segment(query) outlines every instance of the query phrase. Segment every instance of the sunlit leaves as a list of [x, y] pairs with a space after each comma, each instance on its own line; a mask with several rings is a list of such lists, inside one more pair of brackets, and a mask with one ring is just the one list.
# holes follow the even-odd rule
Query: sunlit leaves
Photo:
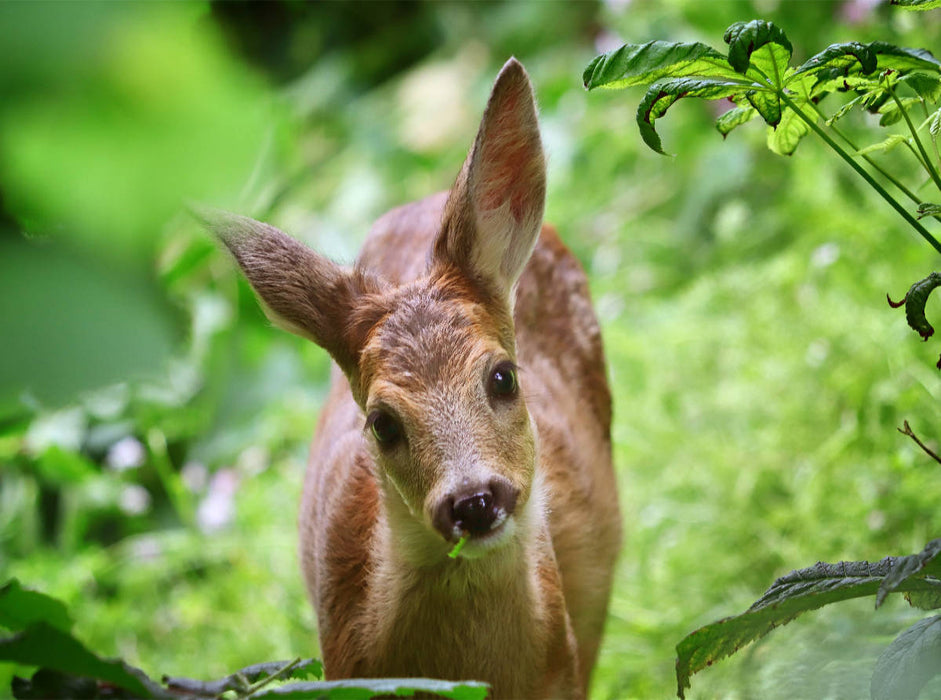
[[740, 77], [730, 68], [724, 56], [707, 45], [700, 43], [675, 43], [660, 41], [652, 41], [641, 45], [627, 44], [616, 50], [597, 56], [584, 71], [583, 82], [587, 89], [598, 87], [617, 89], [651, 83], [666, 77], [683, 77], [693, 75], [707, 75], [718, 77], [736, 78]]
[[925, 11], [941, 7], [941, 0], [890, 0], [890, 4], [894, 5], [906, 10]]
[[[828, 126], [855, 108], [881, 111], [881, 125], [890, 125], [903, 117], [897, 102], [890, 99], [889, 88], [903, 82], [918, 96], [901, 98], [902, 110], [911, 107], [916, 102], [941, 100], [941, 79], [938, 74], [941, 63], [929, 52], [922, 49], [901, 48], [884, 42], [849, 42], [832, 44], [796, 68], [789, 67], [793, 47], [783, 30], [767, 20], [734, 23], [725, 32], [724, 39], [729, 46], [726, 57], [702, 43], [673, 43], [658, 41], [640, 45], [629, 44], [595, 58], [586, 69], [583, 77], [586, 88], [621, 88], [646, 84], [649, 89], [638, 109], [637, 122], [644, 141], [656, 152], [665, 153], [653, 123], [676, 101], [688, 96], [709, 99], [731, 98], [736, 108], [719, 116], [715, 126], [723, 136], [759, 114], [769, 128], [767, 143], [771, 151], [789, 156], [820, 117], [815, 106], [826, 95], [836, 92], [856, 93], [826, 122]], [[937, 132], [937, 119], [929, 124]], [[669, 79], [683, 78], [686, 82], [673, 82]]]

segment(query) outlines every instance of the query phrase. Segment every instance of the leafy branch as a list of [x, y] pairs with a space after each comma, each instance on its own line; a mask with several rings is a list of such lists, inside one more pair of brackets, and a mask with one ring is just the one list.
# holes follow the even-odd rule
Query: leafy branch
[[[142, 671], [120, 660], [104, 659], [92, 652], [70, 632], [72, 621], [65, 606], [59, 601], [42, 593], [25, 589], [14, 579], [0, 589], [0, 626], [14, 633], [0, 639], [0, 661], [40, 668], [28, 679], [13, 677], [12, 692], [17, 699], [59, 697], [153, 698], [158, 700], [216, 698], [234, 700], [238, 698], [319, 699], [365, 700], [377, 696], [413, 697], [430, 695], [457, 700], [483, 700], [489, 691], [486, 684], [472, 681], [456, 682], [418, 678], [394, 679], [352, 679], [336, 681], [304, 680], [310, 678], [321, 679], [323, 674], [321, 661], [314, 659], [255, 664], [214, 682], [164, 676], [159, 684]], [[298, 680], [273, 688], [271, 683]]]
[[[904, 145], [941, 196], [937, 137], [941, 131], [941, 108], [929, 113], [928, 106], [941, 102], [941, 62], [925, 49], [905, 48], [879, 41], [869, 43], [849, 42], [832, 44], [797, 67], [789, 64], [794, 49], [784, 31], [768, 20], [733, 23], [724, 33], [727, 55], [699, 42], [685, 43], [654, 41], [643, 44], [628, 44], [593, 59], [582, 74], [585, 88], [621, 89], [634, 86], [646, 86], [646, 92], [637, 109], [636, 120], [642, 140], [657, 153], [666, 154], [655, 125], [677, 101], [686, 98], [729, 101], [733, 106], [717, 118], [715, 126], [724, 139], [736, 128], [759, 117], [766, 123], [768, 148], [779, 155], [792, 155], [805, 135], [815, 134], [905, 220], [906, 224], [941, 254], [941, 242], [919, 221], [928, 215], [941, 220], [941, 205], [924, 201], [879, 165], [870, 154]], [[856, 108], [880, 115], [880, 127], [904, 122], [908, 133], [892, 133], [880, 142], [858, 149], [835, 124]], [[851, 97], [828, 117], [821, 107], [821, 102], [833, 93]], [[897, 4], [912, 9], [928, 9], [938, 6], [934, 0], [897, 0]], [[910, 211], [887, 188], [892, 186], [918, 207]], [[917, 128], [910, 112], [917, 106], [925, 112], [925, 121]], [[929, 154], [920, 132], [926, 132], [934, 155]], [[925, 338], [926, 322], [916, 329]], [[906, 306], [910, 325], [914, 306]], [[924, 321], [923, 304], [919, 320]]]
[[[911, 605], [924, 609], [941, 608], [941, 561], [937, 557], [941, 549], [941, 538], [929, 543], [922, 552], [904, 557], [888, 557], [878, 562], [842, 562], [835, 564], [819, 563], [809, 568], [794, 571], [776, 580], [760, 599], [742, 614], [723, 619], [692, 632], [677, 645], [676, 671], [679, 697], [684, 698], [692, 675], [805, 613], [836, 602], [875, 594], [877, 609], [892, 592], [904, 593]], [[935, 660], [929, 657], [914, 664], [919, 670], [916, 676], [925, 678], [913, 694], [905, 690], [907, 681], [890, 675], [890, 669], [877, 666], [873, 677], [873, 700], [916, 698], [921, 686], [941, 671]], [[941, 625], [934, 624], [921, 631], [922, 620], [900, 636], [885, 653], [895, 657], [905, 657], [905, 653], [921, 654], [912, 631], [918, 626], [921, 634], [932, 634], [937, 643], [941, 643]]]

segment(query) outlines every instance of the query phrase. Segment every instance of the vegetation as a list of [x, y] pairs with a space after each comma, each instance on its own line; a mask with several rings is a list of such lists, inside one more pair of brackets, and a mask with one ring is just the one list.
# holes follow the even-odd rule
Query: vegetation
[[[716, 127], [723, 136], [759, 115], [767, 123], [767, 148], [781, 155], [792, 155], [803, 137], [814, 132], [921, 236], [940, 253], [941, 245], [883, 186], [890, 183], [917, 205], [917, 218], [941, 211], [939, 205], [924, 201], [867, 154], [905, 144], [941, 197], [941, 178], [914, 125], [911, 114], [919, 107], [924, 113], [924, 127], [936, 158], [940, 161], [937, 139], [941, 108], [931, 113], [928, 106], [941, 100], [941, 64], [929, 51], [899, 47], [885, 42], [832, 44], [794, 69], [788, 65], [794, 48], [784, 31], [768, 20], [733, 23], [725, 32], [727, 56], [702, 43], [652, 42], [626, 45], [595, 58], [583, 73], [586, 88], [649, 86], [637, 112], [637, 123], [644, 141], [654, 151], [664, 154], [653, 123], [681, 98], [728, 99], [734, 106], [717, 117]], [[693, 632], [678, 644], [676, 669], [680, 699], [690, 686], [690, 676], [811, 609], [875, 593], [877, 609], [890, 591], [904, 591], [912, 606], [929, 610], [941, 607], [941, 569], [934, 559], [941, 550], [941, 539], [934, 539], [922, 553], [899, 559], [823, 564], [793, 572], [777, 580], [765, 594], [742, 615], [724, 619]], [[925, 684], [941, 671], [941, 615], [917, 621], [891, 644], [876, 664], [870, 691], [874, 700], [917, 698]], [[859, 149], [834, 124], [855, 106], [880, 115], [879, 126], [886, 127], [904, 120], [909, 134], [892, 133], [886, 139]], [[929, 295], [941, 282], [941, 274], [935, 272], [912, 285], [902, 302], [887, 301], [894, 309], [905, 304], [908, 324], [926, 340], [935, 332], [924, 313]], [[819, 106], [832, 93], [848, 93], [853, 99], [845, 100], [829, 118]], [[940, 4], [899, 0], [899, 4], [924, 10]], [[921, 443], [906, 421], [904, 430], [937, 462], [941, 460]], [[881, 182], [852, 156], [860, 157], [887, 183]], [[854, 149], [848, 154], [824, 128]], [[904, 86], [913, 95], [898, 97]]]
[[[787, 162], [765, 148], [767, 132], [746, 123], [724, 142], [711, 128], [717, 102], [692, 102], [655, 126], [678, 156], [664, 160], [638, 139], [623, 92], [584, 92], [577, 72], [596, 55], [629, 43], [709, 41], [735, 22], [759, 16], [787, 30], [796, 68], [833, 42], [937, 48], [941, 12], [908, 13], [863, 2], [637, 1], [630, 3], [327, 3], [105, 5], [26, 3], [0, 4], [0, 471], [0, 578], [61, 600], [70, 617], [69, 634], [100, 657], [116, 657], [157, 677], [222, 678], [260, 661], [317, 656], [315, 621], [297, 570], [295, 523], [306, 448], [328, 380], [329, 362], [319, 349], [270, 328], [245, 285], [211, 240], [180, 212], [182, 200], [203, 201], [272, 222], [338, 259], [351, 260], [371, 221], [391, 206], [446, 188], [455, 177], [497, 68], [513, 53], [527, 66], [536, 86], [550, 165], [547, 215], [586, 267], [602, 323], [615, 401], [614, 443], [627, 533], [592, 697], [647, 698], [673, 694], [675, 646], [690, 631], [749, 607], [769, 582], [810, 561], [868, 560], [920, 551], [941, 532], [937, 465], [896, 429], [906, 422], [934, 450], [941, 385], [935, 359], [883, 301], [939, 267], [934, 252], [821, 141], [808, 139]], [[856, 698], [868, 695], [874, 662], [899, 631], [925, 616], [890, 595], [876, 615], [862, 598], [803, 616], [698, 677], [688, 698]], [[932, 183], [913, 168], [905, 119], [888, 126], [898, 143], [863, 154], [925, 203], [937, 202]], [[881, 117], [850, 109], [835, 124], [853, 144], [863, 144]], [[36, 666], [0, 663], [0, 689]], [[938, 316], [937, 294], [926, 298], [926, 320]], [[935, 220], [915, 211], [914, 219], [934, 236]], [[922, 699], [940, 696], [936, 677], [921, 690]], [[883, 187], [912, 210], [892, 183]], [[850, 157], [859, 150], [835, 139]]]

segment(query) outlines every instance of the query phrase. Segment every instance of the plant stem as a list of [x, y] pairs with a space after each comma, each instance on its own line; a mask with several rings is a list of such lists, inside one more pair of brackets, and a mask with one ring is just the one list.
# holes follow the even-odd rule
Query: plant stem
[[891, 85], [886, 80], [886, 89], [894, 101], [901, 112], [915, 143], [920, 151], [924, 166], [929, 173], [937, 188], [941, 191], [941, 178], [938, 174], [920, 139], [908, 113], [902, 104]]
[[812, 130], [852, 168], [924, 238], [937, 252], [941, 254], [941, 243], [926, 229], [864, 169], [822, 129], [795, 104], [783, 90], [778, 93], [783, 102], [789, 106]]

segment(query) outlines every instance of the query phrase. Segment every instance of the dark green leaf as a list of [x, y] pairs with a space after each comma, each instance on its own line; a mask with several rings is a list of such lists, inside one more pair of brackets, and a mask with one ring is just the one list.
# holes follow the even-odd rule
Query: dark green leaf
[[98, 684], [94, 679], [77, 677], [48, 669], [38, 669], [29, 680], [14, 677], [11, 687], [14, 697], [18, 700], [47, 700], [51, 698], [69, 698], [75, 700], [81, 700], [85, 698], [99, 698]]
[[[779, 124], [774, 128], [769, 128], [767, 139], [768, 149], [780, 155], [792, 155], [801, 139], [811, 131], [810, 126], [792, 108], [788, 107], [784, 110]], [[798, 103], [804, 115], [812, 121], [816, 121], [817, 115], [809, 105]]]
[[872, 700], [917, 700], [922, 688], [935, 676], [941, 673], [941, 615], [918, 621], [894, 640], [877, 661], [873, 672], [870, 689]]
[[768, 91], [759, 91], [751, 90], [745, 93], [745, 96], [750, 105], [758, 112], [767, 124], [772, 127], [776, 126], [781, 120], [782, 114], [782, 106], [779, 98], [775, 93]]
[[937, 102], [941, 97], [941, 80], [938, 76], [921, 72], [914, 72], [902, 77], [899, 82], [908, 85], [919, 97], [928, 102]]
[[[877, 608], [883, 603], [888, 594], [894, 591], [903, 583], [914, 575], [921, 574], [931, 565], [941, 550], [941, 538], [930, 541], [921, 552], [903, 557], [897, 558], [890, 558], [892, 565], [879, 589], [876, 601]], [[932, 273], [929, 277], [913, 285], [906, 296], [906, 310], [908, 314], [908, 304], [912, 302], [920, 303], [920, 315], [924, 318], [924, 306], [932, 289], [941, 284], [941, 274]], [[919, 331], [926, 339], [931, 333], [925, 334], [913, 325], [914, 329]], [[913, 301], [911, 297], [916, 297]]]
[[738, 106], [726, 112], [717, 118], [715, 125], [718, 131], [725, 137], [735, 128], [749, 121], [757, 115], [757, 111], [749, 105], [745, 106]]
[[847, 75], [850, 69], [855, 66], [864, 74], [869, 74], [875, 71], [877, 67], [876, 55], [870, 46], [855, 42], [833, 44], [812, 57], [795, 70], [795, 75], [808, 73], [816, 74], [826, 69]]
[[890, 69], [904, 73], [913, 70], [923, 70], [931, 72], [938, 72], [941, 67], [941, 62], [928, 51], [924, 49], [903, 48], [885, 42], [875, 41], [869, 45], [876, 55], [879, 70]]
[[730, 67], [725, 57], [707, 45], [700, 43], [675, 43], [660, 41], [653, 41], [643, 44], [627, 44], [616, 50], [600, 55], [593, 59], [583, 73], [583, 85], [590, 90], [598, 87], [617, 89], [638, 85], [647, 85], [663, 78], [693, 76], [737, 78], [737, 74]]
[[[837, 564], [819, 563], [812, 567], [792, 572], [778, 579], [753, 606], [740, 615], [723, 619], [694, 631], [677, 645], [676, 671], [679, 697], [683, 698], [685, 689], [690, 687], [691, 675], [727, 656], [779, 626], [786, 624], [805, 612], [839, 601], [875, 594], [882, 580], [899, 559], [890, 557], [877, 562], [841, 562]], [[929, 579], [909, 578], [900, 581], [896, 591], [933, 591], [941, 593], [941, 581]]]
[[782, 86], [785, 71], [792, 52], [792, 45], [783, 31], [772, 23], [764, 20], [734, 23], [725, 32], [724, 39], [729, 46], [728, 62], [738, 73], [745, 74], [751, 65], [758, 69], [778, 87]]
[[47, 668], [81, 677], [87, 677], [105, 681], [131, 692], [138, 697], [166, 697], [165, 693], [140, 671], [118, 660], [103, 660], [91, 652], [70, 634], [42, 622], [33, 625], [12, 637], [0, 639], [0, 661], [8, 661], [25, 665]]
[[269, 698], [273, 700], [305, 700], [313, 698], [335, 698], [339, 700], [366, 700], [378, 696], [412, 697], [417, 694], [433, 693], [437, 696], [454, 700], [485, 700], [489, 689], [487, 684], [473, 681], [455, 682], [418, 678], [390, 679], [354, 679], [308, 683], [297, 683], [264, 690], [252, 696], [254, 698]]
[[35, 591], [23, 589], [16, 579], [12, 579], [0, 589], [0, 625], [12, 631], [19, 631], [35, 623], [44, 622], [57, 629], [68, 632], [73, 624], [66, 607], [60, 600]]
[[677, 78], [658, 82], [650, 86], [638, 108], [636, 119], [643, 139], [648, 146], [657, 152], [666, 155], [662, 148], [661, 141], [653, 126], [655, 120], [664, 115], [671, 105], [683, 97], [698, 97], [706, 99], [717, 99], [729, 97], [743, 92], [745, 88], [740, 82], [702, 78]]
[[901, 7], [903, 9], [909, 10], [924, 11], [941, 7], [941, 0], [890, 0], [890, 4]]

